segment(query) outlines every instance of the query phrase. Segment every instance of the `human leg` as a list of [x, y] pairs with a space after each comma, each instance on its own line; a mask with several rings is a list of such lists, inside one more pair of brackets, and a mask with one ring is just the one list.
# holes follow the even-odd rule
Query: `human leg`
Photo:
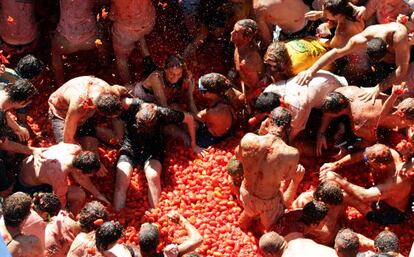
[[116, 177], [114, 197], [113, 203], [115, 211], [118, 212], [123, 208], [125, 207], [126, 197], [133, 169], [132, 162], [129, 157], [125, 156], [126, 155], [121, 155], [117, 164], [116, 171]]
[[161, 182], [160, 177], [162, 170], [162, 166], [159, 160], [151, 159], [147, 161], [146, 161], [144, 166], [144, 170], [146, 178], [148, 183], [149, 191], [149, 202], [151, 207], [153, 208], [157, 206], [161, 193]]

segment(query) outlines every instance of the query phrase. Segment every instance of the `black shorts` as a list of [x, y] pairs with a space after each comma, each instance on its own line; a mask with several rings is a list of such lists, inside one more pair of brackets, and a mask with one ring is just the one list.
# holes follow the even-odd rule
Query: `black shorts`
[[[87, 137], [85, 136], [95, 137], [96, 133], [96, 121], [94, 117], [90, 117], [85, 123], [78, 127], [76, 133], [75, 137]], [[65, 121], [51, 113], [49, 113], [49, 117], [51, 121], [52, 125], [53, 132], [57, 143], [63, 142], [64, 134], [63, 135]]]
[[134, 166], [138, 164], [142, 166], [146, 163], [144, 162], [151, 160], [151, 159], [160, 161], [162, 164], [164, 157], [164, 143], [162, 137], [155, 138], [154, 140], [149, 139], [140, 143], [134, 142], [127, 136], [125, 136], [120, 149], [120, 156], [117, 163], [123, 162], [127, 162]]
[[223, 141], [232, 134], [232, 130], [231, 129], [225, 134], [221, 136], [217, 137], [213, 136], [208, 129], [208, 128], [204, 123], [197, 128], [196, 135], [196, 141], [197, 145], [203, 148], [207, 148], [208, 146], [213, 145], [219, 143]]
[[282, 30], [280, 33], [279, 39], [274, 39], [277, 41], [284, 41], [296, 39], [301, 39], [310, 36], [312, 36], [316, 34], [316, 30], [320, 23], [320, 21], [308, 21], [306, 25], [299, 31], [292, 33], [286, 33]]
[[366, 214], [366, 217], [368, 221], [376, 222], [377, 223], [385, 226], [393, 224], [400, 224], [404, 222], [407, 218], [408, 215], [400, 210], [387, 204], [387, 203], [383, 201], [379, 201], [378, 203], [376, 202], [372, 203], [372, 207], [371, 205], [372, 210]]
[[14, 191], [19, 192], [23, 192], [28, 194], [32, 196], [36, 193], [42, 192], [45, 193], [52, 193], [53, 191], [53, 190], [52, 186], [48, 184], [44, 184], [35, 186], [27, 186], [23, 184], [18, 180], [20, 179], [16, 179], [16, 182], [14, 187]]

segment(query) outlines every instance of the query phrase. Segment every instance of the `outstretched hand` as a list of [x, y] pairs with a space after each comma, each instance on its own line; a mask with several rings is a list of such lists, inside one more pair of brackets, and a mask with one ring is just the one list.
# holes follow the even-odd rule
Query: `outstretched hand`
[[376, 86], [372, 88], [363, 88], [365, 92], [359, 95], [358, 98], [362, 101], [366, 102], [371, 101], [372, 105], [374, 105], [376, 99], [379, 95], [380, 93], [380, 89], [378, 84], [377, 86]]
[[313, 72], [309, 70], [307, 70], [300, 72], [296, 77], [296, 83], [302, 86], [305, 85], [309, 84], [309, 83], [313, 77]]

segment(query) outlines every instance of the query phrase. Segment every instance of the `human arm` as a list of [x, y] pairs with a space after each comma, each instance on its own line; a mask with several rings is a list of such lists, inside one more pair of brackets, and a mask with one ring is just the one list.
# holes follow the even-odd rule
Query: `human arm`
[[292, 204], [295, 198], [297, 191], [298, 186], [302, 180], [304, 176], [305, 172], [305, 168], [300, 164], [298, 164], [296, 170], [294, 177], [291, 180], [287, 189], [283, 194], [284, 205], [289, 208]]
[[263, 44], [262, 44], [261, 48], [264, 49], [266, 49], [268, 45], [272, 42], [272, 32], [271, 28], [265, 19], [266, 15], [265, 13], [259, 10], [256, 10], [255, 13], [256, 19], [255, 19], [259, 30], [259, 34]]
[[308, 12], [304, 14], [305, 18], [309, 20], [314, 21], [318, 20], [324, 17], [323, 11], [313, 10]]
[[371, 251], [375, 252], [374, 240], [371, 239], [364, 236], [364, 235], [357, 233], [356, 234], [359, 240], [360, 245], [359, 248], [359, 252]]
[[77, 183], [88, 191], [97, 199], [105, 203], [106, 204], [110, 205], [110, 203], [106, 198], [105, 196], [100, 193], [100, 192], [94, 185], [91, 181], [89, 177], [82, 174], [81, 173], [80, 171], [74, 171], [70, 173], [74, 179]]
[[195, 106], [194, 95], [193, 97], [195, 85], [194, 80], [192, 76], [189, 76], [188, 81], [189, 85], [188, 92], [188, 100], [190, 111], [191, 111], [193, 115], [197, 115], [198, 111], [196, 105]]
[[45, 149], [41, 148], [37, 148], [24, 145], [7, 139], [1, 142], [0, 143], [0, 149], [3, 150], [11, 152], [25, 154], [25, 155], [40, 154]]
[[19, 141], [26, 141], [29, 139], [30, 135], [30, 134], [27, 128], [24, 127], [19, 125], [16, 120], [12, 117], [11, 118], [11, 113], [7, 112], [6, 117], [7, 124], [18, 137], [19, 139]]
[[350, 5], [354, 7], [356, 15], [359, 20], [367, 20], [373, 16], [375, 14], [378, 2], [378, 0], [369, 0], [365, 7], [363, 6], [355, 6], [354, 4], [350, 3]]
[[394, 104], [398, 97], [402, 94], [404, 94], [407, 89], [406, 89], [404, 85], [394, 85], [392, 89], [392, 93], [391, 94], [386, 100], [383, 105], [379, 118], [379, 120], [380, 120], [382, 116], [389, 114], [392, 110]]
[[65, 119], [63, 133], [64, 133], [63, 138], [63, 142], [65, 143], [69, 143], [74, 144], [75, 142], [75, 136], [78, 125], [80, 118], [79, 108], [78, 101], [71, 100], [69, 106]]
[[341, 48], [334, 48], [326, 53], [313, 64], [310, 68], [305, 71], [300, 72], [296, 77], [296, 82], [300, 85], [304, 85], [310, 82], [310, 81], [320, 69], [330, 64], [336, 60], [345, 56], [366, 46], [367, 40], [366, 38], [358, 34], [351, 38], [345, 46]]
[[322, 151], [323, 149], [327, 149], [327, 145], [326, 141], [325, 132], [329, 125], [332, 119], [331, 115], [323, 114], [321, 124], [317, 133], [316, 149], [316, 153], [318, 157], [319, 156], [322, 155]]
[[184, 117], [183, 122], [187, 126], [191, 141], [191, 146], [194, 152], [199, 153], [197, 152], [201, 152], [201, 149], [197, 146], [196, 142], [195, 127], [194, 117], [190, 114], [188, 113], [184, 113]]
[[170, 219], [172, 222], [179, 224], [185, 228], [188, 234], [188, 239], [183, 242], [179, 245], [178, 246], [178, 254], [179, 256], [184, 255], [184, 254], [195, 250], [203, 241], [203, 239], [201, 235], [195, 227], [187, 220], [181, 215], [176, 212], [172, 212], [168, 215]]
[[352, 153], [345, 156], [339, 160], [331, 163], [327, 163], [323, 164], [321, 168], [320, 167], [320, 172], [327, 171], [334, 171], [344, 166], [345, 166], [360, 162], [361, 161], [364, 159], [364, 155], [363, 151], [359, 151], [361, 152]]
[[144, 86], [148, 88], [151, 88], [155, 97], [157, 104], [161, 106], [166, 107], [168, 106], [167, 100], [163, 90], [164, 82], [159, 73], [152, 73], [149, 78], [144, 81]]

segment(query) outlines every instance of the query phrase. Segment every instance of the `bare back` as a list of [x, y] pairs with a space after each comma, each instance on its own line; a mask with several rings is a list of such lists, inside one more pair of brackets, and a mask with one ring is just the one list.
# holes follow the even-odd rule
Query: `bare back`
[[231, 106], [223, 103], [219, 103], [219, 104], [211, 108], [206, 109], [206, 110], [201, 112], [201, 118], [207, 126], [210, 133], [214, 136], [222, 136], [228, 132], [232, 128], [234, 124], [233, 111]]
[[299, 153], [296, 149], [287, 145], [282, 139], [270, 134], [263, 136], [259, 136], [248, 132], [242, 139], [239, 148], [239, 158], [240, 158], [244, 168], [244, 186], [248, 192], [264, 200], [267, 199], [272, 199], [280, 193], [279, 189], [281, 181], [293, 175], [299, 162]]
[[[292, 257], [303, 256], [304, 253], [306, 253], [306, 257], [337, 257], [336, 251], [333, 249], [329, 247], [319, 244], [318, 244], [312, 240], [303, 238], [298, 238], [288, 241], [288, 247], [283, 253], [282, 257]], [[289, 235], [285, 237], [288, 239], [290, 235]]]
[[43, 248], [41, 244], [41, 241], [36, 236], [32, 235], [22, 235], [15, 237], [13, 240], [8, 243], [7, 247], [13, 257], [43, 257]]

